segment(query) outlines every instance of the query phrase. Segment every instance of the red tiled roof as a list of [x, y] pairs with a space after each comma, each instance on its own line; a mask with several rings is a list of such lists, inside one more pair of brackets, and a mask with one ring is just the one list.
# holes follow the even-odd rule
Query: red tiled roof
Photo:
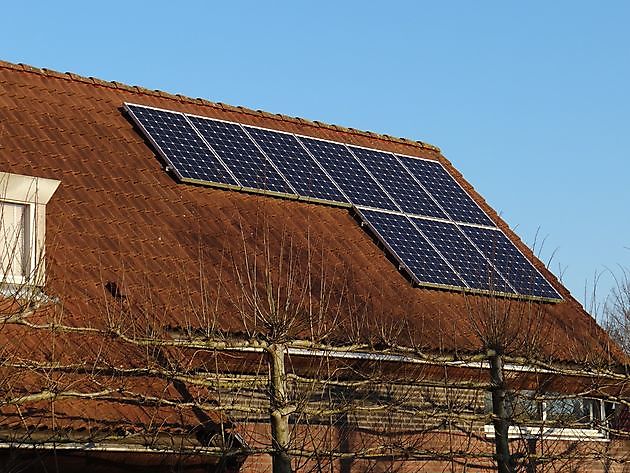
[[[504, 332], [515, 342], [515, 354], [526, 349], [525, 335], [535, 338], [544, 356], [560, 360], [579, 361], [610, 356], [619, 361], [621, 355], [603, 331], [537, 259], [536, 265], [566, 300], [555, 305], [511, 300], [491, 300], [484, 296], [412, 287], [346, 209], [177, 183], [162, 168], [154, 152], [121, 110], [124, 101], [191, 113], [439, 160], [527, 256], [532, 254], [433, 145], [195, 99], [21, 65], [0, 63], [0, 171], [57, 179], [62, 183], [47, 207], [47, 293], [60, 299], [64, 321], [72, 324], [102, 326], [116, 316], [125, 321], [125, 329], [139, 331], [172, 327], [252, 333], [239, 313], [241, 287], [236, 272], [245, 255], [260, 255], [266, 248], [273, 257], [292, 247], [299, 277], [327, 283], [331, 288], [327, 302], [315, 290], [314, 305], [327, 310], [322, 324], [328, 324], [339, 341], [350, 334], [355, 338], [375, 344], [392, 342], [410, 344], [427, 350], [474, 351], [480, 348], [478, 333], [480, 323], [490, 310], [510, 313]], [[44, 348], [36, 336], [23, 327], [19, 340], [35, 350]], [[64, 347], [66, 357], [83, 356], [86, 342]], [[111, 295], [104, 285], [113, 281], [125, 297], [121, 302]], [[118, 353], [126, 362], [133, 363], [129, 352]]]

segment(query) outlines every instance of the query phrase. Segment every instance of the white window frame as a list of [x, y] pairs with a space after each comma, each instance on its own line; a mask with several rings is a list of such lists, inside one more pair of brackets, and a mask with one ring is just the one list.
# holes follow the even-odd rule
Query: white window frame
[[[515, 426], [513, 425], [509, 427], [508, 434], [508, 439], [531, 438], [541, 438], [545, 440], [589, 441], [606, 442], [610, 441], [606, 433], [601, 430], [590, 428], [567, 428], [555, 427], [533, 426]], [[484, 432], [487, 438], [495, 438], [495, 430], [493, 425], [484, 425]]]
[[[529, 438], [540, 438], [548, 440], [586, 441], [609, 442], [610, 440], [606, 429], [600, 429], [591, 427], [563, 427], [545, 426], [544, 424], [547, 420], [547, 401], [541, 401], [541, 420], [543, 424], [538, 426], [534, 425], [530, 426], [526, 425], [511, 425], [508, 430], [508, 439]], [[495, 438], [495, 432], [494, 425], [489, 425], [485, 424], [483, 429], [486, 437], [491, 438]], [[599, 408], [601, 419], [605, 418], [604, 400], [598, 399], [586, 398], [592, 401], [596, 401]], [[594, 419], [595, 414], [592, 402], [589, 406], [591, 419]]]
[[44, 252], [45, 244], [45, 228], [46, 206], [61, 182], [57, 180], [16, 174], [4, 172], [0, 172], [0, 203], [4, 202], [15, 204], [25, 205], [26, 216], [25, 231], [25, 251], [28, 251], [28, 266], [26, 274], [0, 274], [0, 281], [5, 284], [42, 286], [45, 282]]

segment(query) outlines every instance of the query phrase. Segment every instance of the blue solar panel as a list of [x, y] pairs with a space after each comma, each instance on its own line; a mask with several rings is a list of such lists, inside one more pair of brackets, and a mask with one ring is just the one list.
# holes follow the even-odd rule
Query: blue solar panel
[[[277, 192], [339, 203], [351, 203], [359, 209], [361, 217], [418, 284], [474, 289], [539, 297], [549, 300], [563, 300], [560, 295], [533, 265], [489, 218], [439, 162], [410, 157], [238, 124], [135, 105], [125, 104], [129, 114], [147, 136], [164, 160], [168, 162], [180, 178]], [[453, 222], [478, 224], [485, 227], [462, 225]]]
[[401, 208], [406, 213], [435, 217], [447, 219], [448, 217], [422, 187], [401, 164], [393, 154], [374, 150], [349, 146], [352, 152], [369, 170]]
[[359, 209], [362, 217], [372, 228], [383, 242], [408, 269], [414, 277], [417, 283], [452, 286], [459, 287], [463, 286], [461, 279], [457, 276], [444, 260], [410, 222], [407, 216], [364, 209]]
[[556, 291], [515, 246], [500, 230], [496, 230], [462, 226], [463, 230], [476, 245], [520, 294], [536, 296], [553, 299], [562, 299]]
[[127, 109], [138, 125], [144, 129], [145, 133], [165, 160], [171, 165], [180, 178], [200, 180], [233, 185], [239, 185], [199, 136], [195, 129], [190, 124], [182, 114], [134, 105], [126, 104]]
[[455, 224], [416, 218], [411, 219], [423, 233], [449, 262], [468, 284], [471, 288], [509, 293], [514, 292], [505, 282], [501, 276], [493, 269], [489, 262], [467, 239]]
[[288, 184], [243, 130], [239, 124], [223, 122], [189, 115], [189, 119], [232, 172], [238, 179], [243, 186], [255, 189], [274, 191], [284, 193], [294, 193]]
[[298, 137], [309, 151], [313, 155], [341, 189], [348, 197], [353, 204], [391, 210], [399, 210], [396, 206], [363, 167], [357, 161], [344, 145], [310, 138]]
[[399, 157], [403, 163], [441, 205], [451, 217], [455, 221], [480, 224], [494, 226], [494, 224], [472, 199], [443, 167], [439, 162], [405, 157]]
[[290, 183], [299, 195], [309, 197], [331, 201], [347, 202], [347, 200], [332, 181], [308, 153], [294, 135], [263, 129], [244, 126], [250, 135], [263, 150]]

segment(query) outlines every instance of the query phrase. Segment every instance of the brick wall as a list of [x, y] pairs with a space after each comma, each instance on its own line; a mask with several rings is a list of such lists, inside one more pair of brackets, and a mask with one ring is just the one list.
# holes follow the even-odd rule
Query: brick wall
[[[417, 385], [388, 385], [368, 384], [352, 388], [342, 387], [315, 388], [311, 385], [293, 382], [291, 386], [291, 400], [295, 403], [297, 411], [291, 418], [293, 448], [309, 450], [312, 458], [295, 458], [295, 471], [382, 472], [463, 472], [492, 471], [494, 445], [484, 432], [484, 425], [491, 422], [485, 411], [486, 392], [481, 390]], [[630, 459], [630, 445], [628, 440], [598, 441], [543, 441], [539, 439], [515, 439], [511, 441], [511, 452], [520, 458], [521, 472], [583, 472], [598, 471], [610, 473], [630, 471], [630, 466], [612, 460]], [[270, 434], [266, 415], [245, 414], [241, 411], [235, 410], [228, 414], [239, 423], [238, 431], [252, 448], [270, 448]], [[240, 402], [264, 410], [268, 409], [267, 394], [259, 389], [242, 398], [243, 392], [233, 392], [229, 402], [236, 404]], [[259, 473], [271, 471], [270, 455], [262, 454], [249, 457], [244, 466], [244, 471]], [[368, 455], [380, 453], [381, 457], [368, 460], [330, 458], [325, 451], [346, 452], [362, 452]], [[322, 409], [330, 415], [304, 415], [305, 408], [312, 410]], [[406, 455], [407, 459], [403, 461], [398, 460]]]

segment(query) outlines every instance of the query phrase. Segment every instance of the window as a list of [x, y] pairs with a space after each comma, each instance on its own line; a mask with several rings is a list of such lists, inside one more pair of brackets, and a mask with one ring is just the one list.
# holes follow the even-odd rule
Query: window
[[628, 406], [624, 404], [611, 402], [606, 402], [604, 410], [605, 417], [611, 430], [611, 437], [616, 438], [627, 438], [627, 434], [630, 433], [630, 410]]
[[55, 180], [0, 172], [0, 284], [19, 284], [42, 285], [44, 281], [44, 263], [45, 211], [46, 205], [59, 185], [59, 181]]
[[[566, 396], [556, 393], [539, 393], [527, 390], [507, 392], [506, 403], [507, 413], [511, 421], [509, 432], [510, 438], [539, 437], [570, 440], [605, 440], [607, 436], [607, 429], [610, 407], [606, 407], [604, 402], [598, 399]], [[492, 400], [491, 393], [486, 393], [485, 409], [487, 413], [492, 412]], [[484, 428], [487, 436], [494, 437], [494, 427], [487, 424]]]
[[563, 398], [559, 397], [558, 398], [543, 401], [545, 420], [559, 425], [572, 426], [595, 426], [601, 419], [601, 401], [593, 399], [579, 398]]
[[22, 279], [29, 276], [31, 265], [29, 248], [33, 245], [30, 241], [30, 232], [29, 217], [30, 211], [28, 204], [20, 204], [0, 201], [0, 252], [1, 256], [0, 265], [0, 271], [6, 276], [12, 276], [12, 279]]

